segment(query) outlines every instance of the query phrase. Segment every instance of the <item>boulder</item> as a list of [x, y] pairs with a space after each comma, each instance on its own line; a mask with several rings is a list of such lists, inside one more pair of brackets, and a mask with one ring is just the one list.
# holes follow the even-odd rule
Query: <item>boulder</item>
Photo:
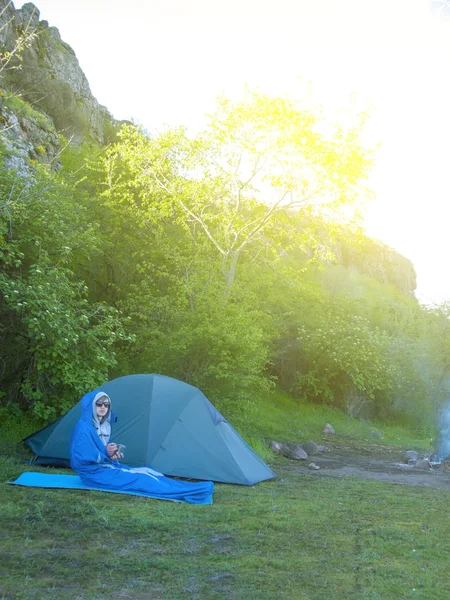
[[319, 447], [314, 441], [310, 440], [301, 444], [301, 446], [309, 456], [317, 455], [320, 451]]
[[427, 470], [431, 468], [430, 462], [427, 458], [423, 458], [416, 461], [415, 465], [415, 468], [423, 469]]
[[282, 443], [280, 451], [285, 457], [290, 458], [296, 460], [305, 460], [309, 457], [303, 448], [302, 448], [300, 444], [294, 443], [292, 442]]

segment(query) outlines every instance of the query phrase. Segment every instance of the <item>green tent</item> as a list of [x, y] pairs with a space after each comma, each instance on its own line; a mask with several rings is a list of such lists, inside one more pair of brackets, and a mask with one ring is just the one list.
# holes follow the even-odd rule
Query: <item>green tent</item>
[[[112, 427], [111, 441], [125, 444], [125, 462], [131, 466], [149, 465], [167, 475], [221, 482], [251, 485], [276, 476], [209, 401], [200, 390], [183, 382], [166, 376], [151, 374], [139, 374], [117, 378], [98, 388], [110, 396], [114, 413], [119, 419]], [[45, 428], [36, 432], [23, 441], [36, 453], [35, 464], [61, 466], [69, 466], [69, 449], [71, 433], [81, 414], [81, 404], [77, 403], [67, 414]]]

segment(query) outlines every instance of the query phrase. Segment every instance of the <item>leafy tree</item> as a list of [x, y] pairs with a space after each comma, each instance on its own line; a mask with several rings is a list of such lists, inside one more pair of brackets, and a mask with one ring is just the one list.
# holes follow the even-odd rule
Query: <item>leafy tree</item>
[[94, 387], [106, 379], [109, 370], [116, 362], [113, 346], [117, 338], [126, 338], [119, 313], [104, 303], [88, 303], [87, 288], [76, 276], [74, 255], [87, 258], [95, 247], [95, 235], [86, 222], [83, 209], [73, 201], [72, 191], [44, 172], [37, 172], [35, 182], [21, 180], [12, 173], [2, 170], [0, 174], [1, 196], [4, 200], [0, 210], [0, 261], [2, 268], [0, 275], [0, 325], [2, 334], [0, 346], [3, 368], [0, 378], [6, 399], [31, 406], [38, 416], [48, 419], [65, 410], [87, 389]]
[[[146, 138], [130, 127], [122, 130], [122, 142], [110, 151], [105, 167], [111, 192], [142, 213], [144, 218], [153, 223], [162, 217], [173, 217], [190, 235], [193, 245], [203, 244], [220, 258], [222, 272], [225, 282], [224, 294], [228, 296], [235, 280], [237, 266], [246, 252], [254, 256], [265, 249], [274, 253], [269, 241], [277, 229], [284, 234], [292, 219], [296, 221], [292, 231], [298, 242], [299, 224], [298, 215], [299, 209], [310, 215], [318, 212], [336, 215], [342, 207], [351, 205], [366, 192], [362, 185], [371, 164], [370, 155], [361, 145], [358, 138], [362, 123], [347, 131], [337, 126], [331, 134], [321, 133], [321, 120], [317, 115], [302, 109], [290, 100], [254, 94], [237, 104], [222, 100], [208, 130], [191, 140], [184, 130], [169, 131], [153, 139]], [[122, 178], [125, 169], [129, 177]]]

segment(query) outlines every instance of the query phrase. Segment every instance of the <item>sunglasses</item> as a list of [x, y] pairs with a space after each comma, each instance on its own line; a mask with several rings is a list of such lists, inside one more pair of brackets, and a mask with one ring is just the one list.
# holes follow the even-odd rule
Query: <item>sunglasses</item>
[[103, 407], [108, 407], [110, 406], [110, 402], [108, 402], [96, 401], [96, 406], [100, 407], [105, 406]]

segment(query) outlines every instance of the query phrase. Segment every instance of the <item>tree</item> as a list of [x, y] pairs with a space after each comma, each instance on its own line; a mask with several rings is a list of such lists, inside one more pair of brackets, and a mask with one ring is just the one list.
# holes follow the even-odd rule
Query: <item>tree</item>
[[[162, 216], [172, 215], [191, 237], [193, 248], [206, 243], [220, 260], [224, 283], [224, 296], [229, 297], [235, 280], [237, 267], [245, 253], [254, 257], [263, 251], [273, 252], [269, 238], [290, 230], [298, 245], [299, 233], [307, 229], [307, 216], [321, 215], [335, 218], [343, 207], [355, 206], [367, 192], [363, 185], [371, 163], [370, 153], [362, 147], [359, 137], [364, 121], [362, 116], [350, 130], [335, 125], [325, 133], [322, 116], [303, 109], [289, 99], [273, 98], [260, 94], [251, 94], [242, 101], [235, 104], [223, 99], [207, 130], [192, 140], [184, 130], [170, 131], [152, 139], [142, 136], [135, 129], [125, 128], [122, 132], [122, 142], [111, 151], [106, 168], [111, 189], [120, 190], [121, 202], [128, 202], [148, 220], [153, 222]], [[121, 179], [124, 168], [130, 173], [126, 183]]]
[[107, 379], [109, 370], [116, 364], [114, 347], [118, 340], [129, 339], [124, 330], [124, 322], [117, 310], [103, 302], [90, 302], [87, 288], [75, 272], [78, 261], [85, 262], [96, 248], [96, 235], [72, 189], [44, 170], [37, 170], [34, 181], [21, 179], [12, 172], [0, 168], [0, 189], [3, 200], [0, 206], [0, 363], [1, 397], [19, 406], [30, 408], [37, 415], [45, 419], [52, 418], [68, 409], [86, 390], [95, 387]]

